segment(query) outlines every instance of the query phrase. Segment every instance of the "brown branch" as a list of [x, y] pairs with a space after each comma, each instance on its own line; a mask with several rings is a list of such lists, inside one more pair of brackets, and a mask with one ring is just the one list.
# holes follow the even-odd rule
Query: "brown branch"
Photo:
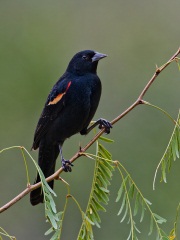
[[[157, 67], [155, 72], [152, 77], [148, 82], [138, 97], [136, 101], [123, 112], [121, 114], [111, 121], [112, 126], [131, 111], [137, 106], [141, 104], [144, 104], [143, 98], [146, 93], [159, 74], [172, 62], [173, 62], [180, 53], [180, 47], [177, 52], [171, 57], [169, 61], [160, 67], [159, 68]], [[9, 208], [33, 190], [41, 186], [41, 182], [38, 183], [33, 185], [31, 185], [27, 186], [27, 188], [14, 198], [6, 204], [0, 208], [0, 213], [1, 213]], [[104, 133], [104, 132], [103, 128], [102, 130], [98, 132], [92, 140], [84, 147], [73, 156], [70, 160], [70, 162], [73, 162], [78, 158], [83, 155], [83, 153]], [[61, 168], [57, 170], [54, 174], [47, 178], [46, 177], [47, 182], [48, 182], [54, 179], [58, 179], [59, 175], [63, 172], [63, 168], [61, 166]]]

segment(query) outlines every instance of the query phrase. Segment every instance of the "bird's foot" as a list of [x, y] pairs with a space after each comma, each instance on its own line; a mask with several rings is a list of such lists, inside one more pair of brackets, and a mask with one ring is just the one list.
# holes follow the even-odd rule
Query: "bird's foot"
[[106, 120], [101, 118], [102, 119], [97, 120], [99, 121], [99, 129], [105, 128], [105, 133], [108, 134], [110, 133], [110, 128], [111, 130], [112, 126], [110, 122]]
[[61, 163], [62, 161], [62, 166], [65, 172], [71, 172], [72, 170], [71, 166], [75, 166], [68, 160], [65, 160], [63, 157], [62, 159]]

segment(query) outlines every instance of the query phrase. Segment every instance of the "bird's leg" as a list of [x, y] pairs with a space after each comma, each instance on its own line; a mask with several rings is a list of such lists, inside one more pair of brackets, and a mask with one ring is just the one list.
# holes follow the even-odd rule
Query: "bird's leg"
[[69, 160], [65, 160], [62, 154], [62, 148], [60, 144], [59, 147], [59, 148], [61, 160], [62, 166], [65, 172], [71, 172], [72, 170], [71, 166], [73, 166], [73, 165]]
[[99, 125], [99, 129], [105, 128], [105, 133], [108, 134], [110, 133], [110, 128], [111, 130], [112, 126], [110, 122], [102, 118], [99, 119], [92, 125], [86, 130], [86, 134], [88, 134], [92, 129], [98, 125]]

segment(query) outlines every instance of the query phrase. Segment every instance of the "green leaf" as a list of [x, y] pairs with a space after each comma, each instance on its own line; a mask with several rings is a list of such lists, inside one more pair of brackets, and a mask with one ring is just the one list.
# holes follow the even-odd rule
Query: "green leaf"
[[44, 235], [48, 235], [54, 231], [55, 230], [51, 227], [50, 229], [46, 231]]
[[140, 195], [138, 191], [136, 194], [135, 204], [133, 216], [134, 215], [135, 217], [138, 212], [139, 206], [139, 201]]
[[144, 218], [144, 214], [146, 209], [144, 205], [144, 201], [142, 199], [141, 206], [141, 210], [142, 208], [141, 213], [140, 222], [142, 222]]
[[[99, 186], [104, 186], [102, 187], [108, 188], [106, 187], [110, 184], [109, 180], [108, 182], [103, 179], [105, 178], [101, 177], [103, 176], [99, 174], [99, 176], [97, 176], [97, 182]], [[109, 183], [109, 184], [108, 185], [108, 183]]]
[[84, 225], [83, 226], [83, 227], [81, 231], [82, 233], [82, 237], [78, 238], [78, 240], [84, 239], [87, 233], [86, 234], [86, 229]]
[[[172, 164], [172, 162], [170, 156], [168, 156], [167, 159], [168, 171], [170, 171]], [[166, 161], [164, 158], [162, 161]], [[167, 182], [167, 181], [166, 180], [166, 182]]]
[[135, 223], [134, 222], [134, 227], [137, 232], [140, 233], [142, 232], [137, 228]]
[[84, 218], [92, 225], [94, 225], [94, 222], [90, 220], [86, 214], [84, 212], [83, 214]]
[[149, 235], [151, 235], [153, 230], [153, 217], [151, 215], [150, 226], [150, 230], [148, 234]]
[[92, 201], [96, 207], [98, 211], [99, 210], [106, 212], [106, 209], [93, 197]]
[[97, 169], [99, 170], [97, 174], [97, 178], [99, 178], [103, 180], [107, 185], [110, 185], [110, 181], [109, 180], [111, 179], [107, 178], [107, 176], [103, 173], [105, 172], [101, 170], [103, 169]]
[[128, 193], [131, 198], [135, 197], [134, 196], [135, 188], [133, 183], [132, 183], [129, 189]]
[[175, 145], [174, 148], [175, 146], [176, 157], [179, 158], [179, 144], [178, 135], [179, 134], [175, 135]]
[[128, 211], [128, 205], [127, 201], [125, 201], [126, 205], [124, 214], [120, 222], [123, 222], [125, 219], [127, 215]]
[[107, 204], [109, 200], [108, 194], [101, 190], [97, 184], [96, 187], [96, 191], [98, 191], [98, 192], [101, 197], [102, 200], [103, 198], [103, 202]]
[[105, 154], [101, 152], [100, 154], [99, 152], [100, 159], [99, 157], [99, 161], [102, 161], [105, 166], [111, 171], [115, 170], [114, 169], [113, 163], [114, 165], [113, 161], [109, 161], [109, 159], [106, 160], [106, 155]]
[[98, 213], [97, 212], [93, 205], [90, 205], [90, 209], [92, 210], [92, 213], [89, 213], [93, 215], [94, 213], [96, 220], [96, 221], [100, 223], [101, 221], [101, 220]]
[[48, 208], [51, 212], [52, 211], [53, 214], [57, 213], [56, 206], [54, 201], [51, 195], [46, 193], [45, 194], [46, 200], [45, 204], [48, 205]]
[[[126, 240], [130, 240], [130, 239], [132, 235], [132, 229], [130, 229], [130, 232]], [[133, 238], [133, 240], [134, 240], [134, 239]]]
[[162, 180], [166, 183], [167, 182], [166, 179], [166, 163], [163, 159], [161, 167], [162, 171]]
[[94, 224], [99, 228], [100, 228], [100, 227], [99, 223], [98, 223], [96, 218], [94, 214], [89, 214], [89, 217]]
[[153, 212], [154, 217], [158, 220], [155, 220], [160, 224], [165, 223], [167, 220], [158, 215], [154, 213]]
[[115, 202], [116, 202], [120, 201], [124, 188], [124, 181], [123, 181], [118, 192], [117, 198], [116, 198]]
[[145, 202], [149, 205], [153, 205], [152, 204], [148, 199], [144, 198]]
[[[123, 180], [119, 190], [118, 192], [119, 198], [118, 196], [118, 201], [119, 201], [123, 190], [125, 190], [125, 186], [127, 185], [127, 181], [129, 180], [129, 175], [127, 175]], [[117, 200], [117, 199], [116, 198], [116, 200]]]
[[114, 140], [107, 138], [106, 138], [102, 136], [100, 136], [99, 139], [106, 142], [113, 143], [114, 141]]
[[111, 179], [112, 175], [112, 172], [101, 162], [99, 165], [99, 169], [103, 172], [106, 177], [106, 178]]
[[99, 144], [99, 152], [103, 153], [105, 155], [107, 159], [111, 160], [112, 156], [110, 152], [103, 146], [101, 145], [103, 144]]
[[109, 190], [108, 189], [103, 187], [99, 187], [99, 190], [100, 188], [103, 192], [108, 193], [109, 193]]
[[173, 140], [172, 142], [171, 149], [173, 157], [174, 162], [176, 159], [176, 152]]
[[108, 203], [109, 202], [105, 199], [104, 199], [103, 195], [98, 192], [95, 190], [94, 193], [97, 198], [99, 202], [102, 202], [107, 205]]
[[126, 193], [124, 193], [123, 199], [121, 205], [121, 207], [117, 215], [120, 215], [122, 212], [124, 208], [126, 201]]
[[52, 236], [50, 240], [55, 240], [59, 239], [60, 235], [60, 232], [58, 231], [56, 231], [53, 236]]
[[57, 229], [57, 224], [52, 213], [48, 210], [46, 210], [45, 213], [51, 223], [53, 228], [56, 229]]

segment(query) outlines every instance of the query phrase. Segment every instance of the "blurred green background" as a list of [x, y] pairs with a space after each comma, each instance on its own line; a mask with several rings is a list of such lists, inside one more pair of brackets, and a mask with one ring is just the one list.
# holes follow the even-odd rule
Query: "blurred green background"
[[[157, 0], [148, 1], [138, 0], [120, 1], [105, 0], [77, 1], [19, 0], [14, 1], [6, 0], [0, 0], [0, 100], [1, 106], [0, 129], [0, 149], [15, 145], [24, 145], [29, 151], [32, 144], [34, 131], [40, 114], [47, 96], [52, 86], [63, 73], [71, 57], [80, 50], [91, 49], [108, 54], [108, 57], [99, 63], [98, 72], [103, 84], [103, 91], [100, 104], [95, 119], [102, 117], [111, 120], [118, 115], [134, 101], [154, 72], [156, 63], [159, 66], [167, 61], [180, 45], [179, 14], [180, 0]], [[154, 109], [144, 106], [139, 106], [114, 126], [110, 136], [116, 143], [107, 146], [113, 155], [113, 159], [118, 159], [128, 170], [146, 198], [153, 202], [152, 210], [167, 219], [167, 223], [163, 229], [168, 232], [172, 229], [176, 210], [180, 197], [179, 177], [180, 161], [174, 163], [167, 184], [162, 184], [157, 181], [156, 191], [152, 191], [152, 183], [155, 170], [166, 147], [174, 126], [163, 114]], [[50, 239], [43, 234], [50, 226], [45, 222], [43, 205], [31, 207], [28, 195], [12, 207], [0, 215], [0, 226], [6, 229], [10, 235], [14, 235], [19, 239]], [[23, 160], [19, 150], [11, 150], [0, 155], [0, 202], [1, 206], [13, 198], [26, 187], [26, 175]], [[145, 100], [164, 108], [176, 119], [179, 107], [180, 74], [176, 65], [172, 63], [157, 79], [146, 95]], [[114, 172], [113, 182], [110, 188], [111, 194], [107, 213], [101, 213], [102, 220], [101, 229], [94, 228], [95, 239], [126, 239], [129, 232], [129, 225], [120, 223], [120, 218], [116, 216], [121, 204], [114, 203], [121, 181], [120, 176]], [[76, 162], [71, 174], [62, 174], [62, 177], [71, 185], [71, 192], [81, 204], [85, 210], [92, 179], [94, 162], [88, 159], [82, 158]], [[62, 239], [76, 239], [81, 222], [81, 217], [75, 204], [70, 200], [64, 224]], [[93, 132], [85, 137], [77, 135], [66, 141], [64, 148], [64, 154], [67, 159], [77, 151], [80, 142], [83, 147], [93, 136]], [[58, 210], [62, 210], [66, 193], [66, 188], [62, 182], [56, 182], [55, 189], [58, 195], [56, 201]], [[137, 225], [142, 232], [138, 239], [155, 239], [154, 235], [148, 238], [149, 214], [142, 225]], [[36, 172], [32, 162], [28, 159], [31, 183], [33, 183]], [[31, 152], [34, 158], [37, 159], [37, 152]], [[94, 145], [89, 151], [94, 152]], [[60, 167], [59, 160], [56, 167]]]

